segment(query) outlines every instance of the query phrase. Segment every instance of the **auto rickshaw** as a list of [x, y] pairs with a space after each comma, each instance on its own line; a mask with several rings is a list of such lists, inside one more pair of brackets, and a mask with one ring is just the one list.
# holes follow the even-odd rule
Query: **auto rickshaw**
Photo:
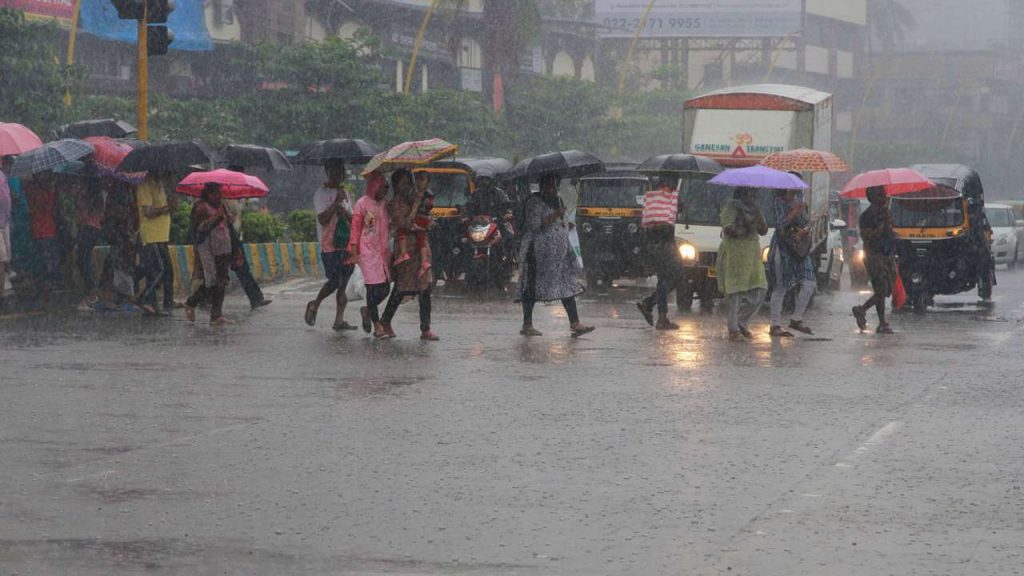
[[980, 175], [968, 166], [952, 164], [929, 164], [910, 167], [935, 182], [937, 189], [892, 198], [891, 205], [900, 275], [915, 313], [923, 314], [936, 295], [952, 295], [978, 288], [978, 296], [987, 302], [991, 297], [993, 287], [996, 283], [989, 228], [984, 213], [984, 193]]
[[431, 189], [435, 196], [432, 214], [435, 224], [428, 235], [432, 252], [434, 279], [443, 279], [447, 285], [456, 281], [467, 269], [467, 258], [461, 241], [464, 230], [465, 206], [476, 189], [476, 177], [486, 175], [499, 180], [512, 167], [512, 163], [502, 158], [452, 158], [430, 164], [421, 168], [416, 168], [414, 172], [428, 172], [431, 176]]
[[588, 288], [595, 289], [600, 285], [607, 290], [617, 278], [644, 278], [652, 275], [654, 270], [643, 244], [643, 235], [640, 229], [644, 194], [649, 185], [649, 179], [636, 171], [636, 164], [606, 164], [606, 171], [579, 179], [579, 197], [576, 209], [576, 222], [580, 239], [580, 246]]

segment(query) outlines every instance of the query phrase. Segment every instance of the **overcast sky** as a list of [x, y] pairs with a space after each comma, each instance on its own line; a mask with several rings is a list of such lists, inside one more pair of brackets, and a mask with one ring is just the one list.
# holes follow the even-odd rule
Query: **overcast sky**
[[1004, 44], [1008, 34], [1009, 27], [1006, 6], [1019, 3], [1024, 5], [1024, 0], [900, 0], [913, 11], [917, 19], [917, 29], [908, 34], [906, 49], [911, 50], [918, 48], [959, 50], [964, 49], [982, 49]]

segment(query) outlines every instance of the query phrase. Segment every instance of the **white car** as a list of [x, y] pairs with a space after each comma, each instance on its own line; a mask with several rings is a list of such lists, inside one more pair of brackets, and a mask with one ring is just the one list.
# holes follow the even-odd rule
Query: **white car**
[[1009, 269], [1014, 269], [1020, 263], [1024, 263], [1024, 245], [1022, 245], [1022, 235], [1024, 235], [1024, 225], [1016, 220], [1016, 214], [1011, 206], [1000, 204], [986, 204], [985, 211], [989, 224], [992, 230], [992, 251], [997, 265], [1006, 264]]

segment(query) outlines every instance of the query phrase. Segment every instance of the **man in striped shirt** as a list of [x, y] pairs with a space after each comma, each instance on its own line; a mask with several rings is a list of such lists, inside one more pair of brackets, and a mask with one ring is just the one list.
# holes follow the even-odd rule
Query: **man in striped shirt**
[[[644, 228], [645, 240], [650, 255], [654, 262], [657, 279], [656, 289], [653, 293], [636, 304], [647, 323], [659, 330], [676, 330], [680, 327], [668, 319], [668, 294], [676, 287], [682, 276], [683, 267], [679, 253], [676, 247], [674, 219], [666, 220], [659, 215], [658, 222], [654, 223], [647, 213], [649, 204], [645, 201]], [[657, 193], [674, 199], [676, 208], [678, 205], [678, 192], [675, 188], [671, 176], [666, 175], [659, 177]], [[652, 313], [657, 305], [658, 317], [656, 324]], [[669, 210], [674, 216], [677, 211]]]

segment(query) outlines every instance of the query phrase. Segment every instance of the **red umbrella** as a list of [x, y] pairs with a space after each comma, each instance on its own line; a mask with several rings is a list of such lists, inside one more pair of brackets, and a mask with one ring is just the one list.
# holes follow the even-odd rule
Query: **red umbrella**
[[205, 184], [212, 183], [220, 184], [224, 199], [239, 199], [265, 197], [269, 192], [267, 185], [258, 178], [239, 172], [221, 169], [211, 171], [195, 172], [190, 174], [180, 182], [176, 188], [176, 192], [193, 197], [200, 197]]
[[18, 155], [40, 147], [44, 144], [36, 134], [26, 127], [20, 124], [12, 123], [0, 123], [0, 157], [11, 155]]
[[145, 179], [146, 172], [126, 173], [121, 172], [116, 169], [128, 154], [132, 152], [134, 148], [128, 143], [118, 141], [108, 137], [88, 137], [83, 140], [93, 145], [94, 150], [93, 161], [101, 175], [108, 176], [133, 184], [141, 183]]
[[934, 189], [936, 184], [918, 172], [908, 168], [897, 168], [872, 171], [860, 174], [851, 179], [840, 195], [845, 198], [865, 198], [867, 189], [873, 187], [884, 187], [888, 196], [894, 196]]

